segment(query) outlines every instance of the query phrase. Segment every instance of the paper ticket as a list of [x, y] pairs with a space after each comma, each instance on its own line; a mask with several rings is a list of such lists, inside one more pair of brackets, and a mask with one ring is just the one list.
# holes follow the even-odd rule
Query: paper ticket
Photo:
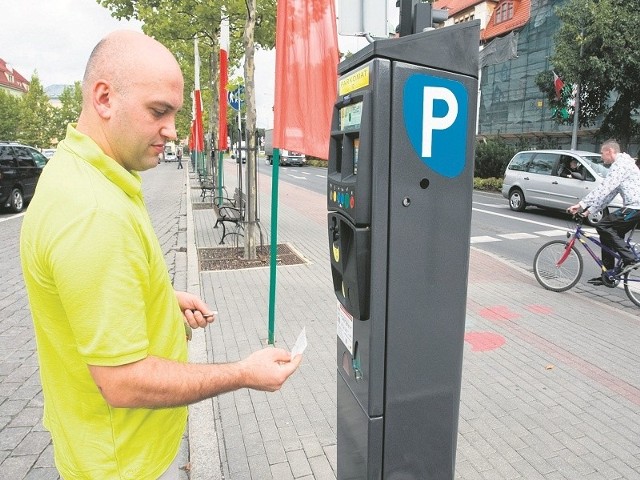
[[301, 355], [307, 347], [306, 328], [304, 326], [298, 337], [291, 351], [291, 358], [293, 358], [297, 355]]

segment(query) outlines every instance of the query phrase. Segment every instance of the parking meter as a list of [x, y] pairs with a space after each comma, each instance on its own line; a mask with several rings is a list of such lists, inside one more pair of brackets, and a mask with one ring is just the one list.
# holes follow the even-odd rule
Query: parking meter
[[338, 97], [334, 107], [328, 167], [328, 234], [332, 281], [337, 301], [338, 479], [453, 479], [454, 473], [466, 303], [473, 174], [478, 66], [479, 21], [475, 21], [395, 39], [377, 40], [339, 65]]

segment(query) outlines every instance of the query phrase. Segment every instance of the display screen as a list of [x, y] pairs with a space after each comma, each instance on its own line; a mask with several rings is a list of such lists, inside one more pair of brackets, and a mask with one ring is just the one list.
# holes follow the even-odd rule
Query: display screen
[[361, 122], [362, 110], [363, 102], [358, 102], [353, 104], [345, 106], [340, 109], [340, 129], [344, 131], [355, 130], [359, 130]]

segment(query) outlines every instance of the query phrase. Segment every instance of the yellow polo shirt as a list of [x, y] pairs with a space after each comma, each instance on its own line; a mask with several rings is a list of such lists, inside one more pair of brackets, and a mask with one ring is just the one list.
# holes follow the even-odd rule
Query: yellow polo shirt
[[167, 270], [162, 251], [148, 216], [141, 190], [141, 180], [137, 172], [129, 172], [103, 153], [93, 141], [70, 125], [54, 156], [43, 171], [23, 222], [20, 245], [21, 261], [35, 329], [44, 399], [44, 425], [52, 434], [56, 466], [65, 480], [84, 479], [155, 480], [165, 471], [177, 454], [186, 423], [187, 408], [145, 409], [112, 408], [105, 402], [90, 374], [87, 365], [116, 366], [141, 360], [150, 355], [186, 362], [187, 349], [182, 315]]

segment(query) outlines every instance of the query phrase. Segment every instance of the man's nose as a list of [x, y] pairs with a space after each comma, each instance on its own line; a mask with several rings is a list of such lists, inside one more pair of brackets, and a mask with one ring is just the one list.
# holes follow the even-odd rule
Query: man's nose
[[161, 130], [161, 135], [168, 140], [176, 140], [177, 138], [177, 133], [176, 129], [175, 124], [176, 123], [172, 122], [171, 123], [164, 126]]

